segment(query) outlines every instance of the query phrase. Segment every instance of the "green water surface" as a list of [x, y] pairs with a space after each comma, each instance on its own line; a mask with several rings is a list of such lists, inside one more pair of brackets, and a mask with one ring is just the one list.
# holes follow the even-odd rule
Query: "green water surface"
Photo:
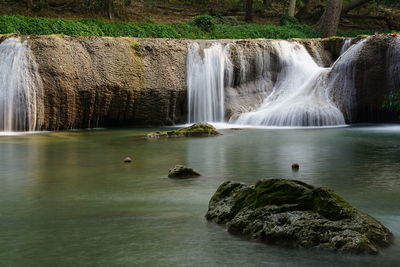
[[[58, 132], [20, 136], [0, 136], [0, 266], [379, 266], [400, 266], [400, 126], [365, 126], [327, 129], [300, 129], [288, 130], [264, 129], [223, 130], [223, 136], [204, 138], [178, 138], [146, 141], [145, 134], [153, 129], [81, 131]], [[254, 183], [261, 178], [294, 178], [319, 186], [328, 186], [335, 190], [353, 205], [379, 219], [395, 234], [397, 244], [376, 256], [358, 256], [340, 255], [323, 251], [287, 249], [271, 246], [230, 235], [223, 227], [207, 222], [204, 217], [211, 196], [223, 181], [232, 180]], [[184, 164], [203, 172], [203, 177], [186, 180], [167, 179], [168, 170], [176, 164]], [[293, 173], [290, 167], [292, 162], [300, 162], [300, 171]], [[121, 161], [127, 155], [134, 159], [130, 165]]]

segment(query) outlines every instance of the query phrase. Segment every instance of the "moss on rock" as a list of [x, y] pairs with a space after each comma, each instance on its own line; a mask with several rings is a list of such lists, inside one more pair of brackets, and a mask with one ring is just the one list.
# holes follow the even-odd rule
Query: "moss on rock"
[[375, 219], [353, 207], [329, 188], [317, 188], [300, 181], [280, 179], [259, 180], [254, 186], [229, 181], [222, 184], [218, 189], [210, 201], [206, 218], [214, 222], [226, 224], [229, 232], [242, 235], [268, 243], [287, 247], [310, 248], [321, 248], [340, 252], [376, 254], [380, 248], [389, 246], [392, 242], [393, 235], [388, 229]]
[[166, 131], [161, 132], [161, 131], [152, 132], [147, 135], [148, 138], [152, 138], [173, 137], [180, 137], [201, 136], [212, 136], [221, 135], [221, 133], [219, 133], [215, 127], [210, 124], [203, 122], [199, 123], [197, 123], [192, 125], [188, 127], [182, 128], [176, 130]]

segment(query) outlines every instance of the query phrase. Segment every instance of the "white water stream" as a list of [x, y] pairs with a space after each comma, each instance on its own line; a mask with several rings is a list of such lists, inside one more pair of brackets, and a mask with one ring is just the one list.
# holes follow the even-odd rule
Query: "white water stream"
[[187, 82], [189, 90], [188, 89], [189, 109], [189, 122], [207, 121], [220, 122], [224, 121], [224, 115], [225, 111], [224, 106], [224, 100], [225, 72], [231, 73], [231, 64], [227, 52], [227, 48], [218, 42], [209, 47], [201, 50], [199, 43], [193, 43], [189, 48], [187, 67]]
[[[278, 58], [280, 69], [271, 92], [267, 94], [261, 105], [251, 111], [245, 112], [237, 117], [228, 118], [228, 122], [242, 125], [290, 127], [309, 126], [336, 126], [345, 124], [345, 118], [342, 111], [349, 115], [354, 98], [354, 60], [363, 46], [364, 40], [352, 46], [350, 40], [345, 40], [340, 57], [331, 67], [327, 68], [320, 67], [315, 61], [303, 45], [296, 42], [282, 41], [273, 41], [271, 45]], [[210, 47], [201, 49], [198, 43], [194, 43], [189, 47], [188, 64], [189, 123], [207, 121], [212, 122], [222, 122], [226, 119], [224, 107], [225, 105], [224, 90], [230, 86], [233, 74], [233, 69], [229, 55], [229, 46], [235, 46], [235, 44], [223, 45], [219, 43], [213, 43]], [[238, 52], [238, 60], [240, 68], [240, 80], [246, 80], [243, 76], [250, 72], [242, 55]], [[269, 76], [270, 69], [264, 68], [265, 76]], [[339, 107], [335, 104], [334, 99], [344, 104]]]
[[13, 37], [3, 41], [0, 45], [0, 132], [5, 133], [19, 131], [34, 131], [39, 129], [43, 121], [43, 107], [42, 84], [38, 72], [37, 67], [32, 57], [26, 41], [22, 41], [18, 38]]

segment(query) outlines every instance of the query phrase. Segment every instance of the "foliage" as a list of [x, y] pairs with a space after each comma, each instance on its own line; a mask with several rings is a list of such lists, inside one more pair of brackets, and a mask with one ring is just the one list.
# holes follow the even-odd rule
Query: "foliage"
[[216, 23], [213, 17], [209, 15], [198, 15], [200, 16], [196, 16], [192, 21], [194, 25], [198, 27], [204, 31], [208, 32], [212, 32], [215, 28]]
[[386, 96], [386, 97], [383, 104], [383, 108], [385, 108], [391, 111], [397, 113], [400, 117], [400, 90], [398, 90], [394, 92]]
[[300, 24], [297, 18], [295, 17], [290, 16], [286, 15], [285, 15], [280, 18], [280, 25], [283, 26], [297, 25]]
[[[315, 38], [320, 36], [320, 33], [314, 30], [311, 26], [299, 24], [291, 24], [287, 23], [283, 26], [251, 24], [246, 24], [234, 26], [226, 24], [216, 23], [212, 17], [211, 18], [214, 24], [207, 24], [211, 19], [203, 16], [196, 17], [196, 21], [200, 21], [198, 25], [209, 25], [202, 27], [194, 25], [194, 21], [188, 22], [155, 23], [150, 21], [146, 22], [125, 22], [121, 21], [111, 22], [106, 22], [94, 19], [69, 20], [63, 19], [51, 19], [34, 17], [16, 16], [0, 15], [0, 34], [8, 34], [12, 33], [26, 35], [38, 34], [38, 35], [61, 34], [76, 36], [107, 36], [116, 37], [120, 36], [141, 37], [166, 38], [178, 38], [211, 39], [222, 38], [226, 39], [243, 38], [271, 38], [276, 39], [299, 38]], [[350, 32], [341, 32], [340, 35], [345, 36], [356, 36], [360, 34], [373, 34], [369, 31], [354, 31]]]
[[267, 38], [276, 39], [299, 38], [308, 38], [319, 37], [319, 33], [313, 30], [312, 27], [304, 25], [297, 25], [301, 27], [285, 26], [266, 25], [248, 24], [233, 27], [225, 25], [217, 25], [216, 29], [214, 34], [215, 38], [231, 38], [235, 39], [250, 38]]
[[372, 35], [376, 32], [375, 31], [367, 30], [356, 30], [344, 31], [338, 30], [337, 34], [339, 35], [337, 36], [350, 37], [355, 37], [361, 35]]

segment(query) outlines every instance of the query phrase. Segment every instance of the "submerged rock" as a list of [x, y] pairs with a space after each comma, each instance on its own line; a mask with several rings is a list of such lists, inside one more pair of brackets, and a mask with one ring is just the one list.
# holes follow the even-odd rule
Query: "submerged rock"
[[168, 177], [171, 178], [181, 178], [179, 179], [191, 178], [199, 176], [201, 176], [201, 174], [197, 171], [191, 168], [181, 165], [176, 165], [175, 167], [170, 169], [169, 172]]
[[226, 225], [230, 233], [244, 235], [250, 238], [270, 244], [296, 248], [318, 248], [348, 253], [367, 254], [377, 254], [379, 249], [391, 245], [393, 237], [392, 233], [383, 225], [375, 219], [351, 206], [331, 190], [326, 188], [317, 188], [302, 182], [294, 180], [276, 179], [258, 181], [255, 186], [229, 181], [222, 184], [218, 189], [210, 201], [206, 218], [217, 223]]
[[148, 138], [172, 137], [178, 137], [199, 136], [212, 136], [221, 135], [214, 126], [205, 122], [201, 122], [192, 125], [188, 127], [182, 128], [175, 130], [160, 132], [161, 131], [152, 132], [147, 135]]

